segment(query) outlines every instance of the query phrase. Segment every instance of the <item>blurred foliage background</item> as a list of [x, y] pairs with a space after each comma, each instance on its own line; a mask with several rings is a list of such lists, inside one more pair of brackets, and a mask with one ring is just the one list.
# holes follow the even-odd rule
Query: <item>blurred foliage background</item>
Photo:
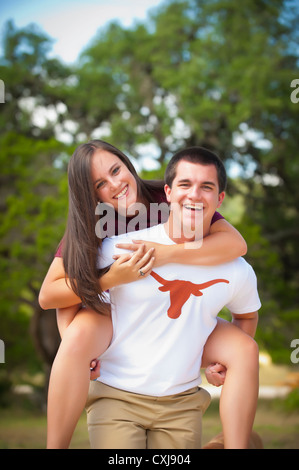
[[69, 158], [77, 145], [92, 138], [107, 140], [132, 157], [144, 178], [162, 178], [168, 160], [175, 151], [185, 146], [200, 145], [214, 150], [224, 161], [230, 176], [226, 200], [221, 213], [238, 228], [248, 243], [247, 259], [256, 270], [262, 304], [257, 339], [261, 348], [267, 350], [275, 362], [290, 364], [291, 341], [299, 336], [299, 282], [297, 253], [299, 229], [299, 89], [291, 88], [291, 82], [299, 77], [299, 18], [293, 2], [281, 0], [245, 0], [238, 2], [231, 0], [173, 0], [163, 2], [146, 20], [126, 29], [115, 21], [102, 28], [74, 65], [70, 66], [49, 57], [53, 39], [33, 24], [18, 30], [12, 21], [7, 22], [3, 40], [4, 52], [0, 60], [0, 77], [5, 85], [5, 103], [0, 104], [1, 217], [0, 221], [1, 257], [0, 282], [0, 336], [5, 344], [5, 368], [0, 365], [0, 397], [16, 382], [42, 371], [47, 376], [59, 342], [54, 311], [42, 312], [37, 301], [39, 289], [64, 231], [68, 203], [66, 170]]

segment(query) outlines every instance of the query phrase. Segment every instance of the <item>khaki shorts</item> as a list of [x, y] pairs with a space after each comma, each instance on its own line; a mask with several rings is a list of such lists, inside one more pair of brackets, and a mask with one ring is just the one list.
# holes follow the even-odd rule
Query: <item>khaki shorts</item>
[[201, 418], [210, 403], [210, 395], [206, 390], [196, 387], [179, 394], [161, 397], [155, 397], [137, 394], [116, 389], [96, 381], [90, 383], [89, 395], [86, 405], [88, 428], [91, 448], [97, 449], [201, 449]]

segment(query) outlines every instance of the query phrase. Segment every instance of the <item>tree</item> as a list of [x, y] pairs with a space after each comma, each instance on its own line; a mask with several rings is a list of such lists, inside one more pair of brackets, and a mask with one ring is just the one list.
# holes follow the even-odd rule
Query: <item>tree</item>
[[[1, 243], [0, 247], [1, 259], [0, 282], [2, 295], [1, 307], [1, 336], [6, 348], [6, 365], [5, 370], [11, 378], [16, 378], [23, 369], [34, 370], [44, 362], [47, 373], [55, 355], [59, 342], [55, 313], [42, 311], [38, 303], [38, 294], [41, 282], [64, 229], [67, 207], [67, 188], [64, 158], [67, 146], [55, 138], [55, 126], [60, 117], [57, 112], [57, 119], [39, 124], [37, 113], [40, 109], [53, 109], [62, 102], [57, 89], [49, 87], [49, 80], [64, 80], [67, 74], [63, 66], [57, 62], [46, 58], [49, 39], [34, 27], [30, 27], [17, 31], [12, 23], [8, 23], [4, 43], [4, 54], [0, 63], [0, 74], [6, 85], [6, 101], [1, 105], [0, 148], [1, 175], [0, 177], [1, 197], [0, 234]], [[33, 343], [29, 339], [29, 329], [32, 335]], [[35, 352], [31, 344], [36, 346]]]
[[[157, 164], [164, 165], [171, 153], [184, 146], [201, 145], [216, 151], [224, 160], [228, 168], [237, 168], [246, 184], [241, 191], [246, 202], [246, 214], [240, 228], [249, 242], [248, 259], [253, 262], [259, 276], [262, 295], [265, 299], [261, 323], [269, 332], [265, 345], [270, 347], [272, 338], [283, 325], [286, 338], [280, 341], [280, 349], [288, 355], [291, 335], [297, 334], [282, 318], [282, 311], [293, 318], [299, 311], [294, 307], [298, 301], [298, 258], [296, 254], [296, 241], [298, 234], [298, 188], [296, 174], [298, 163], [298, 106], [290, 100], [292, 80], [298, 76], [298, 35], [296, 29], [298, 22], [298, 10], [288, 1], [247, 0], [237, 3], [232, 0], [179, 0], [165, 2], [152, 13], [147, 24], [140, 23], [127, 30], [114, 22], [101, 31], [91, 46], [85, 50], [77, 69], [77, 85], [73, 90], [70, 106], [85, 113], [73, 115], [86, 135], [91, 135], [96, 128], [112, 141], [140, 161], [146, 148], [143, 144], [153, 144], [157, 150]], [[240, 193], [240, 185], [231, 180], [229, 194]], [[267, 258], [267, 262], [258, 262], [261, 254]], [[260, 228], [253, 238], [252, 227]]]
[[11, 344], [6, 349], [7, 357], [13, 349], [16, 367], [24, 350], [32, 363], [33, 350], [23, 338], [30, 318], [36, 327], [34, 336], [46, 365], [50, 366], [58, 340], [57, 336], [43, 333], [55, 319], [53, 311], [48, 316], [38, 308], [37, 293], [64, 229], [67, 206], [66, 164], [74, 147], [83, 140], [98, 136], [108, 140], [142, 164], [146, 152], [155, 157], [157, 171], [143, 174], [147, 177], [161, 177], [170, 154], [185, 146], [202, 145], [216, 151], [223, 159], [228, 169], [238, 169], [239, 178], [230, 178], [229, 195], [243, 201], [245, 208], [237, 226], [247, 240], [249, 248], [248, 257], [257, 272], [263, 306], [260, 318], [259, 342], [269, 348], [276, 360], [289, 360], [291, 340], [299, 335], [297, 330], [299, 278], [296, 245], [298, 230], [298, 206], [299, 192], [296, 178], [298, 166], [298, 105], [290, 100], [292, 79], [298, 78], [298, 34], [296, 30], [298, 15], [287, 1], [247, 0], [237, 3], [232, 0], [172, 0], [153, 10], [147, 21], [125, 28], [114, 22], [102, 29], [72, 68], [47, 57], [52, 41], [44, 32], [31, 25], [19, 31], [9, 22], [4, 37], [4, 54], [0, 61], [0, 76], [6, 87], [6, 102], [0, 105], [1, 185], [1, 276], [3, 334]]

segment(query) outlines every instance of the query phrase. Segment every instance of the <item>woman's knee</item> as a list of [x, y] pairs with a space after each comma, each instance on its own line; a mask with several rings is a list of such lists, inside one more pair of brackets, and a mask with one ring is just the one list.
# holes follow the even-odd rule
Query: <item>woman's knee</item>
[[258, 363], [259, 359], [259, 348], [257, 343], [253, 338], [248, 335], [244, 334], [245, 338], [242, 339], [242, 348], [241, 353], [242, 359], [253, 364], [254, 364]]
[[207, 367], [210, 363], [219, 363], [227, 368], [238, 365], [248, 366], [249, 364], [256, 365], [258, 362], [258, 346], [253, 338], [231, 323], [226, 321], [218, 321], [217, 325], [207, 342], [204, 350], [203, 361], [203, 367]]
[[252, 368], [256, 369], [258, 367], [259, 357], [259, 349], [257, 344], [255, 340], [250, 336], [240, 331], [241, 335], [238, 335], [237, 339], [228, 344], [228, 353], [226, 357], [226, 364], [224, 364], [227, 368], [231, 368], [235, 366], [240, 367], [246, 369]]
[[93, 311], [85, 309], [81, 309], [77, 314], [75, 318], [66, 330], [63, 337], [61, 345], [69, 354], [76, 355], [91, 355], [93, 360], [96, 356], [93, 355], [100, 341], [104, 341], [109, 345], [112, 335], [112, 323], [110, 317], [106, 317]]

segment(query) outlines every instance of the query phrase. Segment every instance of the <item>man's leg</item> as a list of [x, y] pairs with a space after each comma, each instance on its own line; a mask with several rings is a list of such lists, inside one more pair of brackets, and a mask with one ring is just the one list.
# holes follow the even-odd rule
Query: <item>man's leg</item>
[[157, 397], [155, 405], [155, 418], [148, 432], [148, 449], [201, 449], [202, 429], [201, 423], [203, 414], [208, 407], [211, 399], [209, 393], [203, 389], [196, 387], [179, 394], [163, 397]]
[[137, 395], [110, 387], [97, 381], [90, 383], [90, 387], [86, 407], [88, 427], [91, 449], [146, 449], [147, 436], [146, 435], [146, 409], [143, 414], [143, 408], [141, 402], [141, 395]]

